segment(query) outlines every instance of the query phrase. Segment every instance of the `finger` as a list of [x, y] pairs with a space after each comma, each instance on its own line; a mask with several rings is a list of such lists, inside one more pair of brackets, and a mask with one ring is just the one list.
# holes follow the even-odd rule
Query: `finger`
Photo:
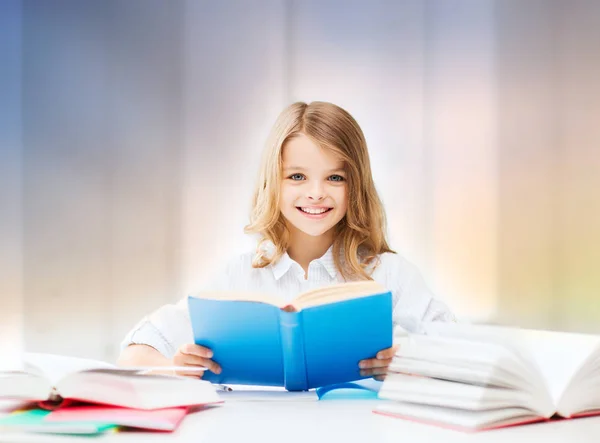
[[201, 366], [205, 366], [205, 363], [210, 360], [208, 359], [194, 355], [177, 353], [173, 358], [173, 362], [175, 366], [184, 366], [188, 365]]
[[388, 368], [386, 367], [382, 367], [384, 368], [377, 368], [361, 369], [360, 371], [360, 375], [364, 377], [385, 375], [387, 374]]
[[383, 360], [377, 359], [366, 359], [368, 360], [363, 360], [359, 362], [359, 368], [364, 369], [371, 368], [386, 367], [390, 364], [392, 360], [390, 359]]
[[216, 374], [220, 374], [221, 372], [221, 367], [215, 361], [208, 359], [198, 358], [198, 362], [191, 364], [184, 363], [184, 366], [201, 366], [206, 368]]
[[204, 361], [201, 365], [195, 364], [185, 364], [184, 362], [184, 366], [188, 366], [193, 367], [202, 366], [206, 368], [216, 374], [220, 374], [221, 372], [221, 367], [215, 362], [211, 360], [207, 359], [203, 359]]
[[373, 376], [374, 379], [378, 381], [384, 381], [386, 379], [386, 375], [388, 374], [383, 374], [381, 375], [377, 375]]
[[381, 351], [377, 353], [376, 358], [382, 360], [389, 359], [393, 358], [399, 346], [400, 345], [395, 345], [391, 347]]
[[199, 357], [195, 355], [183, 354], [179, 354], [174, 357], [174, 366], [196, 366], [204, 367], [213, 372], [217, 374], [221, 372], [220, 366], [215, 362], [207, 358]]
[[193, 344], [184, 344], [179, 348], [179, 352], [184, 354], [207, 358], [213, 358], [213, 353], [211, 349], [199, 345]]

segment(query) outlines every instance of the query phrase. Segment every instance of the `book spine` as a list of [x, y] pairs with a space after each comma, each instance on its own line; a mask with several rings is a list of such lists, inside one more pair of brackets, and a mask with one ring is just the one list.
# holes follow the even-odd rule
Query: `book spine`
[[280, 328], [283, 358], [284, 376], [284, 385], [287, 390], [292, 391], [308, 390], [308, 385], [305, 354], [305, 347], [302, 320], [302, 311], [298, 312], [290, 312], [280, 311]]

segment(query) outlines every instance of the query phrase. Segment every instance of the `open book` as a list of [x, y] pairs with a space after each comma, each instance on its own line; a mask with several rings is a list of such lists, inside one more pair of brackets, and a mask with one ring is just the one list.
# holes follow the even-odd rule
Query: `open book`
[[377, 352], [392, 346], [392, 294], [373, 280], [338, 284], [309, 291], [300, 295], [290, 303], [269, 295], [246, 293], [202, 293], [188, 298], [189, 308], [195, 343], [212, 349], [215, 361], [221, 365], [222, 371], [219, 375], [207, 370], [203, 378], [214, 382], [251, 385], [282, 386], [289, 390], [301, 390], [365, 378], [361, 377], [358, 365], [360, 360], [374, 357]]
[[196, 379], [167, 375], [145, 374], [139, 369], [119, 368], [104, 362], [92, 360], [48, 354], [28, 353], [24, 355], [22, 367], [17, 370], [0, 372], [0, 399], [11, 399], [45, 403], [46, 407], [58, 406], [63, 400], [72, 400], [140, 409], [152, 409], [213, 404], [221, 401], [214, 387], [208, 382]]
[[427, 335], [412, 335], [400, 346], [378, 396], [394, 401], [382, 403], [374, 412], [470, 431], [494, 428], [545, 420], [554, 416], [564, 418], [600, 414], [600, 336], [488, 326], [435, 323], [426, 324]]

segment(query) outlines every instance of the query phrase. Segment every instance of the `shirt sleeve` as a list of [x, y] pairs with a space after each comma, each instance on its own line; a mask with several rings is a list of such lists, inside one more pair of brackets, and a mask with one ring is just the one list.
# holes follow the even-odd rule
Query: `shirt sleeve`
[[121, 345], [122, 350], [131, 344], [144, 344], [152, 347], [168, 358], [172, 358], [179, 347], [183, 344], [193, 342], [193, 335], [187, 307], [187, 296], [175, 304], [168, 304], [161, 307], [149, 315], [144, 317], [126, 336]]
[[447, 322], [456, 321], [454, 315], [444, 303], [436, 299], [416, 266], [397, 254], [386, 254], [382, 258], [383, 270], [385, 277], [384, 285], [392, 292], [393, 302], [393, 319], [394, 327], [400, 327], [409, 332], [418, 333], [424, 333], [424, 323], [432, 321], [442, 321]]
[[[194, 343], [193, 333], [188, 308], [187, 295], [177, 303], [164, 305], [149, 315], [145, 317], [129, 332], [121, 343], [121, 350], [132, 344], [144, 344], [154, 348], [170, 360], [182, 344]], [[216, 291], [227, 290], [230, 279], [232, 263], [230, 263], [217, 273], [210, 283], [201, 288], [201, 291]]]

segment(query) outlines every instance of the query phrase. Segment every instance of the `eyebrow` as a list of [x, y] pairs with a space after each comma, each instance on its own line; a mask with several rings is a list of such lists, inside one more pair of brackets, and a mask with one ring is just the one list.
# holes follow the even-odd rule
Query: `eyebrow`
[[[284, 167], [283, 169], [284, 171], [291, 170], [297, 170], [304, 171], [307, 169], [299, 166], [290, 166], [288, 167]], [[331, 170], [327, 171], [328, 173], [337, 172], [345, 172], [345, 168], [343, 167], [338, 168], [330, 169]]]

